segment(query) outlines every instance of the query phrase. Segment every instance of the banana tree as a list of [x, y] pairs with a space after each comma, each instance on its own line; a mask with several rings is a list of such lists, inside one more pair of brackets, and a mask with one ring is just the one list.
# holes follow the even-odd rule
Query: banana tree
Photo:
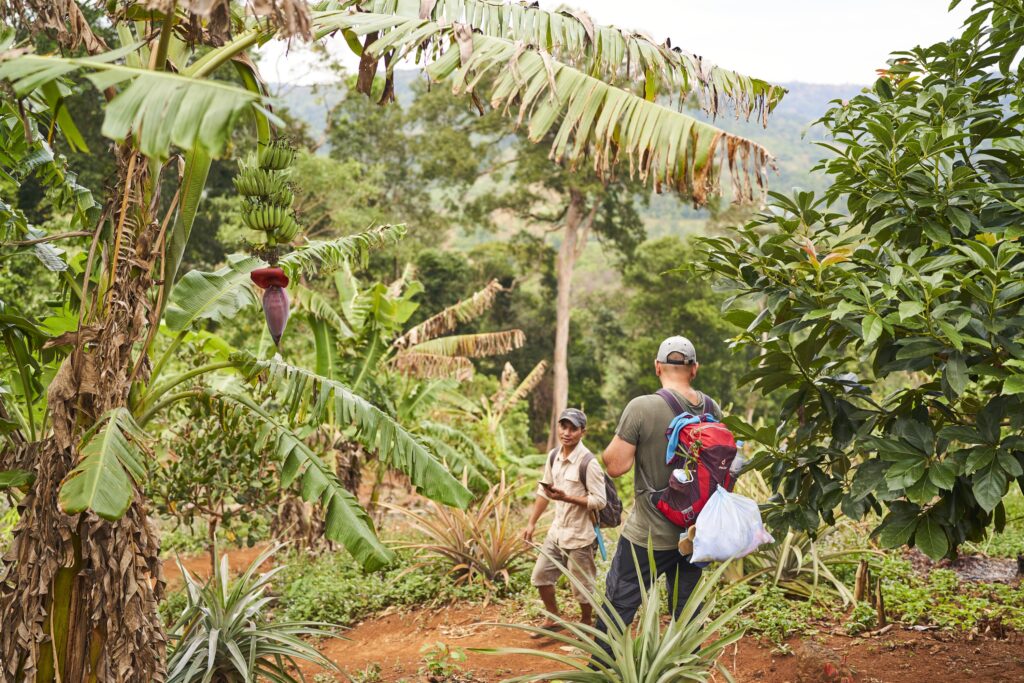
[[[431, 448], [457, 476], [464, 477], [473, 488], [481, 491], [490, 485], [489, 476], [497, 471], [490, 456], [476, 438], [442, 418], [448, 406], [447, 396], [474, 374], [473, 359], [502, 355], [522, 346], [525, 339], [520, 329], [470, 334], [454, 334], [460, 325], [467, 324], [488, 311], [503, 288], [495, 279], [472, 295], [409, 328], [408, 322], [419, 306], [414, 299], [423, 289], [408, 266], [401, 277], [388, 285], [379, 282], [362, 288], [347, 268], [336, 274], [333, 282], [337, 305], [331, 303], [334, 298], [308, 286], [296, 289], [296, 302], [313, 332], [317, 369], [321, 374], [336, 377], [372, 397], [413, 434]], [[378, 467], [377, 485], [386, 471]]]
[[[79, 240], [85, 257], [62, 270], [68, 297], [56, 328], [8, 319], [5, 367], [19, 370], [4, 395], [2, 470], [29, 473], [5, 576], [0, 588], [0, 660], [6, 680], [149, 681], [164, 677], [165, 638], [155, 608], [163, 590], [157, 540], [137, 485], [148, 439], [144, 426], [162, 410], [203, 390], [211, 400], [230, 402], [262, 420], [273, 433], [284, 473], [303, 477], [303, 490], [323, 503], [334, 520], [329, 526], [360, 557], [381, 559], [373, 540], [357, 531], [368, 526], [290, 426], [296, 419], [352, 425], [373, 448], [400, 468], [418, 472], [425, 492], [445, 502], [465, 504], [469, 495], [431, 455], [392, 420], [339, 381], [293, 365], [242, 355], [229, 361], [242, 377], [280, 391], [276, 411], [245, 390], [185, 387], [188, 378], [162, 376], [167, 362], [151, 357], [160, 319], [184, 332], [194, 311], [185, 305], [166, 311], [212, 159], [225, 153], [232, 129], [251, 116], [261, 143], [270, 144], [276, 122], [248, 53], [265, 40], [343, 34], [360, 57], [361, 84], [369, 91], [379, 61], [387, 70], [412, 53], [432, 60], [427, 73], [476, 99], [479, 84], [490, 82], [488, 103], [527, 125], [533, 140], [555, 132], [552, 155], [570, 165], [589, 159], [600, 173], [611, 174], [622, 161], [643, 179], [689, 194], [699, 203], [718, 188], [719, 170], [727, 164], [738, 195], [750, 195], [762, 181], [771, 156], [761, 147], [657, 102], [659, 95], [698, 93], [713, 112], [722, 95], [733, 99], [741, 113], [769, 112], [783, 92], [777, 87], [703, 64], [696, 58], [579, 16], [474, 0], [326, 2], [311, 12], [302, 0], [255, 3], [266, 15], [254, 18], [236, 10], [229, 1], [110, 4], [111, 16], [98, 19], [120, 43], [111, 49], [73, 0], [3, 0], [1, 16], [13, 16], [31, 39], [51, 30], [65, 50], [61, 55], [36, 55], [29, 44], [13, 44], [8, 31], [0, 41], [0, 78], [11, 85], [3, 94], [4, 110], [13, 114], [32, 154], [0, 159], [8, 176], [45, 156], [52, 136], [61, 135], [74, 149], [83, 147], [64, 102], [88, 80], [106, 99], [102, 133], [111, 140], [117, 172], [96, 211], [61, 170], [45, 179], [53, 194], [76, 196], [65, 233], [38, 236], [12, 211], [3, 248], [19, 250], [62, 239]], [[307, 247], [295, 266], [331, 265], [384, 241], [394, 230], [363, 235], [359, 248], [325, 243]], [[245, 277], [263, 262], [234, 261], [221, 277]], [[241, 78], [242, 88], [223, 77], [229, 68]], [[202, 274], [189, 282], [202, 290]]]

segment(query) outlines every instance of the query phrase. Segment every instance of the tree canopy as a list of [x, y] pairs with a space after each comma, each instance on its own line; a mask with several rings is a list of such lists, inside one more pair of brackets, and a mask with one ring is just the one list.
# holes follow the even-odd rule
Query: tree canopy
[[715, 274], [732, 293], [725, 317], [741, 327], [735, 343], [759, 351], [747, 381], [763, 393], [778, 397], [780, 411], [765, 425], [732, 424], [761, 448], [756, 462], [768, 472], [777, 491], [770, 514], [777, 525], [814, 531], [821, 518], [832, 523], [836, 508], [858, 519], [872, 508], [885, 516], [874, 532], [887, 548], [910, 543], [934, 558], [953, 555], [962, 542], [980, 539], [991, 525], [1000, 530], [1007, 519], [1002, 501], [1014, 479], [1024, 487], [1024, 248], [1021, 243], [1024, 220], [1024, 103], [1021, 99], [1020, 41], [1010, 38], [1024, 21], [1020, 6], [981, 1], [957, 39], [896, 54], [870, 90], [847, 101], [837, 101], [822, 120], [831, 137], [819, 168], [833, 183], [822, 197], [800, 190], [789, 196], [773, 194], [770, 207], [730, 236], [705, 240], [703, 271]]

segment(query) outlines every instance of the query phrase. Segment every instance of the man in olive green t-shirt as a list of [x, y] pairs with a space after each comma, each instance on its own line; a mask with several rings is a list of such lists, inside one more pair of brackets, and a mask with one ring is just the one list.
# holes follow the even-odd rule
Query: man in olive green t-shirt
[[[631, 624], [641, 603], [641, 579], [646, 587], [663, 574], [667, 576], [676, 615], [680, 612], [700, 577], [701, 568], [689, 563], [689, 556], [681, 555], [678, 548], [679, 537], [682, 530], [662, 515], [655, 506], [651, 495], [668, 487], [670, 470], [666, 465], [666, 431], [675, 414], [667, 401], [657, 394], [634, 398], [626, 407], [620, 419], [615, 436], [602, 456], [608, 475], [620, 478], [636, 465], [635, 483], [636, 501], [622, 532], [606, 581], [606, 599], [627, 625]], [[708, 413], [720, 420], [723, 413], [716, 402], [692, 387], [699, 368], [693, 344], [684, 337], [676, 336], [667, 339], [660, 345], [655, 362], [655, 371], [663, 387], [671, 393], [685, 411], [696, 415]], [[648, 555], [649, 541], [655, 564], [653, 578]], [[600, 620], [596, 627], [606, 632], [607, 626]]]

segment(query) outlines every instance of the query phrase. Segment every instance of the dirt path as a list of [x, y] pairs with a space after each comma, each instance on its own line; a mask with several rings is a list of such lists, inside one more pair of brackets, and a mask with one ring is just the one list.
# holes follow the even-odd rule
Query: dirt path
[[[851, 638], [829, 635], [807, 640], [791, 639], [787, 644], [794, 654], [783, 655], [749, 637], [727, 652], [725, 663], [739, 683], [856, 683], [934, 683], [955, 676], [986, 683], [1019, 683], [1024, 681], [1024, 638], [1018, 634], [1006, 640], [975, 639], [949, 633], [893, 630], [878, 637]], [[395, 613], [364, 621], [346, 633], [347, 640], [336, 639], [324, 642], [321, 650], [348, 674], [355, 674], [378, 664], [382, 682], [427, 680], [417, 674], [423, 663], [420, 649], [438, 642], [467, 651], [468, 659], [462, 666], [477, 681], [495, 682], [514, 675], [554, 670], [561, 667], [536, 657], [521, 655], [491, 655], [469, 652], [470, 648], [505, 647], [539, 647], [523, 632], [486, 623], [503, 621], [499, 607], [454, 606], [437, 610]], [[560, 652], [559, 644], [544, 640], [541, 644], [547, 651]]]
[[[836, 635], [823, 635], [805, 639], [791, 639], [785, 644], [792, 654], [782, 654], [770, 645], [747, 637], [725, 654], [725, 663], [739, 683], [934, 683], [955, 677], [987, 683], [1024, 683], [1024, 634], [1013, 633], [1006, 639], [980, 638], [961, 633], [903, 630], [899, 627], [879, 636], [854, 638]], [[323, 641], [320, 649], [347, 674], [356, 675], [370, 667], [380, 666], [379, 683], [426, 681], [418, 672], [423, 665], [422, 648], [439, 643], [464, 650], [468, 656], [461, 669], [472, 674], [471, 680], [492, 683], [521, 674], [556, 670], [560, 665], [529, 655], [491, 655], [469, 651], [474, 648], [538, 648], [567, 655], [573, 652], [559, 643], [531, 640], [526, 632], [498, 625], [508, 622], [499, 606], [453, 605], [444, 608], [386, 612], [357, 624], [339, 638]], [[231, 573], [243, 571], [265, 546], [230, 550]], [[183, 563], [192, 574], [207, 577], [211, 571], [208, 554], [183, 558]], [[174, 560], [165, 562], [164, 569], [170, 587], [180, 585], [181, 577]], [[306, 675], [320, 673], [320, 669], [306, 668]]]

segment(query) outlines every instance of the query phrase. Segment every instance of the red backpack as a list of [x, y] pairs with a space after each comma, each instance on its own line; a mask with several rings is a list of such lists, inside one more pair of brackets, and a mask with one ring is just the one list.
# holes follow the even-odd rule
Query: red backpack
[[719, 485], [731, 491], [736, 479], [731, 469], [737, 454], [737, 443], [732, 433], [708, 411], [708, 398], [703, 396], [702, 414], [698, 417], [688, 413], [670, 391], [662, 389], [655, 392], [666, 401], [675, 415], [666, 432], [667, 441], [666, 465], [671, 469], [668, 488], [653, 491], [652, 497], [657, 508], [669, 521], [684, 529], [690, 527]]

